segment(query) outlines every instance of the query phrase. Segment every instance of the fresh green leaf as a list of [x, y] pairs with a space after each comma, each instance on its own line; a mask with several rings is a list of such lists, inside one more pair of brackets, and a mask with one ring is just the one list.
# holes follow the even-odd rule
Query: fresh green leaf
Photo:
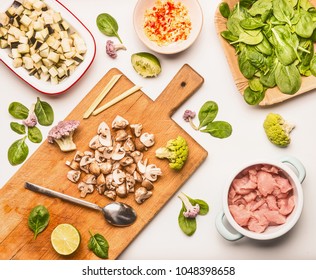
[[245, 29], [251, 30], [260, 28], [264, 26], [265, 26], [265, 22], [264, 24], [262, 21], [255, 18], [247, 18], [240, 21], [240, 26]]
[[108, 258], [109, 245], [107, 240], [100, 234], [99, 233], [93, 235], [89, 230], [90, 236], [89, 242], [88, 244], [88, 248], [93, 251], [95, 255], [99, 257], [99, 258], [106, 259]]
[[280, 63], [279, 63], [276, 69], [275, 73], [275, 77], [276, 83], [281, 92], [292, 95], [292, 94], [296, 93], [299, 89], [302, 81], [301, 76], [297, 68], [294, 64], [288, 65], [286, 66]]
[[16, 141], [9, 147], [8, 152], [8, 159], [11, 165], [13, 165], [13, 166], [21, 164], [27, 158], [29, 151], [29, 149], [26, 143], [25, 142], [26, 136]]
[[28, 225], [30, 229], [34, 232], [34, 239], [36, 239], [39, 233], [41, 233], [47, 226], [49, 222], [49, 218], [50, 216], [48, 211], [46, 207], [42, 205], [37, 205], [39, 206], [34, 207], [31, 211], [28, 218]]
[[314, 56], [310, 62], [310, 70], [312, 75], [315, 76], [316, 76], [316, 56]]
[[22, 104], [18, 102], [12, 102], [9, 106], [8, 110], [9, 112], [14, 118], [19, 119], [26, 119], [28, 117], [29, 109]]
[[10, 125], [11, 129], [15, 132], [19, 134], [21, 134], [21, 135], [26, 133], [26, 130], [24, 125], [16, 122], [11, 122]]
[[230, 14], [230, 10], [229, 6], [226, 2], [222, 2], [221, 4], [220, 2], [219, 9], [219, 10], [221, 14], [224, 18], [228, 18]]
[[258, 105], [263, 99], [265, 95], [264, 91], [262, 92], [257, 92], [250, 89], [252, 88], [248, 87], [244, 90], [244, 92], [243, 97], [244, 95], [244, 100], [245, 100], [247, 104], [252, 105]]
[[257, 2], [256, 0], [248, 11], [251, 16], [261, 15], [272, 8], [272, 1], [270, 0], [258, 0]]
[[203, 200], [199, 199], [194, 199], [186, 195], [188, 198], [191, 204], [194, 206], [197, 204], [198, 204], [200, 208], [199, 215], [206, 215], [209, 211], [209, 207], [207, 203]]
[[301, 10], [300, 10], [299, 14], [300, 16], [298, 21], [296, 25], [295, 26], [295, 30], [296, 34], [303, 38], [309, 38], [312, 36], [314, 29], [313, 19], [311, 15], [307, 11]]
[[242, 33], [241, 32], [237, 41], [231, 42], [231, 44], [242, 43], [244, 43], [248, 45], [256, 45], [260, 43], [263, 39], [263, 36], [261, 32], [260, 32], [255, 36], [250, 35], [249, 33], [243, 32]]
[[292, 25], [291, 20], [293, 18], [294, 14], [294, 9], [290, 1], [286, 0], [272, 0], [273, 12], [274, 16], [280, 21], [289, 24], [290, 26]]
[[214, 137], [219, 138], [225, 138], [229, 137], [232, 133], [232, 129], [231, 125], [227, 122], [223, 121], [215, 121], [208, 124], [205, 129], [204, 129], [200, 131], [205, 132], [210, 134]]
[[31, 142], [35, 143], [39, 143], [41, 142], [43, 137], [42, 138], [42, 134], [40, 130], [35, 126], [33, 127], [28, 127], [28, 137]]
[[234, 36], [229, 30], [225, 30], [221, 32], [220, 35], [229, 42], [237, 41], [238, 39], [238, 37]]
[[198, 116], [200, 123], [198, 128], [200, 129], [201, 128], [208, 125], [208, 124], [214, 120], [218, 112], [218, 104], [213, 101], [208, 101], [204, 103], [200, 110], [198, 114]]
[[120, 42], [122, 43], [122, 41], [118, 34], [118, 29], [119, 29], [117, 21], [110, 15], [106, 13], [101, 13], [103, 14], [99, 14], [96, 20], [96, 23], [99, 30], [104, 34], [111, 37], [113, 36], [117, 37]]
[[178, 223], [181, 229], [186, 235], [191, 236], [194, 234], [197, 228], [197, 225], [196, 218], [188, 218], [184, 217], [183, 212], [187, 211], [183, 203], [178, 218]]
[[38, 120], [39, 125], [48, 126], [52, 124], [54, 120], [54, 112], [51, 106], [51, 105], [44, 101], [41, 101], [40, 98], [37, 98], [37, 103], [36, 101], [34, 112]]

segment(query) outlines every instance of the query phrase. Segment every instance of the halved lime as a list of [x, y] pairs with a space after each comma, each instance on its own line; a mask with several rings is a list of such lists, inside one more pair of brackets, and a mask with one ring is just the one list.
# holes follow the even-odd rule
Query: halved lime
[[137, 73], [144, 77], [154, 77], [158, 75], [161, 71], [161, 67], [159, 59], [154, 55], [150, 53], [146, 52], [138, 52], [140, 53], [136, 53], [131, 56], [131, 61], [134, 68]]
[[62, 255], [69, 255], [75, 252], [78, 248], [80, 244], [81, 239], [79, 231], [72, 225], [70, 224], [59, 224], [53, 231], [51, 235], [51, 241], [52, 245], [56, 252]]

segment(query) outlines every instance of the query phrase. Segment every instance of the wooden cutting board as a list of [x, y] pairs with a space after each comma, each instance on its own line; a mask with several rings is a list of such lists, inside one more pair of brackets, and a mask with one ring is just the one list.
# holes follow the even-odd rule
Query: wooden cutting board
[[[239, 92], [243, 95], [244, 90], [248, 87], [248, 81], [242, 74], [239, 69], [238, 65], [237, 56], [234, 49], [220, 34], [222, 31], [227, 30], [226, 25], [227, 20], [221, 15], [217, 7], [215, 15], [215, 28], [223, 49], [231, 71], [236, 85]], [[260, 102], [259, 106], [266, 106], [276, 104], [295, 97], [308, 92], [316, 88], [316, 76], [302, 77], [302, 83], [301, 87], [298, 92], [293, 95], [284, 94], [276, 87], [267, 90], [264, 99]], [[239, 0], [225, 0], [229, 5], [231, 10]], [[316, 4], [316, 0], [310, 0], [311, 4], [315, 6]]]
[[[98, 125], [104, 120], [110, 125], [115, 116], [119, 115], [134, 123], [143, 123], [143, 132], [149, 132], [155, 134], [156, 144], [144, 154], [150, 163], [154, 163], [162, 169], [163, 174], [154, 185], [153, 196], [139, 206], [135, 201], [133, 195], [117, 200], [130, 204], [136, 211], [138, 215], [136, 222], [131, 226], [123, 228], [115, 227], [106, 223], [101, 212], [68, 203], [56, 198], [47, 197], [24, 189], [24, 185], [27, 181], [76, 197], [81, 196], [75, 184], [70, 182], [66, 177], [69, 167], [65, 165], [65, 161], [73, 159], [75, 152], [64, 153], [60, 151], [57, 145], [44, 142], [0, 191], [0, 259], [98, 259], [87, 247], [90, 236], [89, 231], [102, 234], [108, 241], [110, 246], [109, 259], [116, 259], [150, 221], [195, 171], [207, 156], [207, 152], [177, 124], [171, 118], [173, 112], [193, 94], [203, 83], [203, 78], [188, 65], [184, 65], [157, 99], [153, 102], [145, 93], [139, 91], [98, 115], [83, 120], [83, 114], [113, 76], [122, 73], [117, 69], [111, 69], [84, 98], [72, 112], [65, 118], [80, 120], [81, 124], [73, 137], [79, 151], [89, 150], [88, 145], [90, 140], [96, 133]], [[71, 223], [78, 229], [81, 235], [81, 243], [79, 249], [71, 256], [66, 258], [59, 255], [53, 250], [50, 241], [50, 235], [54, 228], [60, 223]], [[168, 165], [168, 161], [155, 158], [155, 149], [166, 144], [168, 140], [182, 135], [187, 141], [190, 149], [188, 160], [180, 172], [172, 171]], [[50, 214], [50, 222], [46, 229], [33, 241], [33, 233], [28, 227], [28, 216], [32, 208], [40, 204], [46, 206]], [[101, 105], [134, 85], [124, 74], [106, 97]], [[111, 200], [95, 192], [84, 199], [104, 207]]]

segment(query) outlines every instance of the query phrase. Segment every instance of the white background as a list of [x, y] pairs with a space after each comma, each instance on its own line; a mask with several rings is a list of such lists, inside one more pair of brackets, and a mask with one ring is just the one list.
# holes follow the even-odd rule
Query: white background
[[[59, 0], [67, 7], [84, 23], [94, 36], [97, 44], [97, 55], [91, 67], [79, 83], [61, 96], [50, 97], [37, 92], [26, 84], [0, 63], [0, 90], [1, 94], [0, 111], [0, 126], [1, 136], [0, 156], [1, 160], [0, 187], [20, 168], [9, 165], [7, 158], [7, 149], [18, 136], [10, 130], [9, 123], [14, 120], [7, 112], [9, 104], [15, 100], [28, 106], [35, 102], [38, 96], [51, 104], [55, 112], [55, 122], [64, 119], [69, 113], [103, 76], [109, 69], [116, 67], [136, 84], [143, 86], [142, 90], [153, 99], [157, 98], [179, 69], [186, 63], [192, 66], [205, 80], [204, 84], [194, 96], [183, 105], [173, 116], [176, 122], [192, 135], [209, 153], [207, 159], [180, 190], [194, 198], [206, 200], [210, 206], [210, 213], [197, 219], [198, 227], [196, 233], [191, 238], [183, 234], [178, 226], [177, 219], [181, 204], [180, 200], [174, 196], [122, 254], [119, 258], [125, 260], [150, 259], [154, 260], [171, 259], [181, 260], [200, 259], [312, 259], [316, 259], [315, 225], [316, 199], [316, 181], [315, 114], [316, 95], [312, 92], [268, 108], [252, 107], [246, 104], [237, 90], [215, 30], [214, 15], [220, 0], [200, 0], [204, 18], [204, 24], [199, 38], [191, 48], [177, 55], [157, 55], [161, 62], [163, 72], [155, 79], [145, 79], [136, 74], [130, 62], [131, 55], [136, 52], [148, 51], [137, 38], [133, 26], [132, 16], [136, 0], [91, 0], [87, 1], [67, 0]], [[277, 159], [285, 155], [291, 155], [297, 157], [305, 165], [307, 176], [303, 184], [304, 192], [304, 208], [299, 222], [286, 236], [270, 242], [255, 241], [245, 238], [235, 242], [228, 242], [220, 236], [215, 227], [215, 217], [222, 208], [222, 192], [226, 178], [242, 164], [259, 158]], [[217, 101], [219, 108], [218, 120], [225, 120], [231, 123], [233, 128], [233, 135], [226, 139], [218, 139], [195, 131], [181, 119], [185, 108], [198, 111], [202, 104], [209, 100]], [[296, 124], [290, 146], [284, 149], [274, 146], [267, 140], [262, 127], [263, 120], [269, 112], [279, 113], [286, 119]], [[96, 16], [104, 12], [111, 14], [119, 23], [119, 33], [128, 51], [119, 51], [117, 59], [112, 59], [105, 54], [105, 44], [109, 38], [100, 33], [95, 23]], [[31, 154], [39, 146], [29, 145]], [[45, 136], [50, 128], [41, 128]]]

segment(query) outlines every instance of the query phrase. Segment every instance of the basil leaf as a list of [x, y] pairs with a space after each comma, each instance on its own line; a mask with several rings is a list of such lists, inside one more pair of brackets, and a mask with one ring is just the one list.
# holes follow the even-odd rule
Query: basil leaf
[[12, 102], [9, 106], [8, 110], [9, 112], [14, 118], [19, 119], [25, 119], [27, 118], [29, 113], [29, 109], [22, 104], [18, 102]]
[[221, 138], [226, 138], [230, 136], [232, 132], [232, 128], [230, 124], [228, 122], [222, 121], [215, 121], [210, 123], [209, 123], [205, 129], [200, 131], [205, 132], [210, 134], [214, 137]]
[[31, 211], [28, 218], [28, 225], [30, 229], [34, 232], [34, 239], [36, 239], [37, 235], [43, 231], [47, 226], [49, 222], [49, 218], [50, 216], [48, 211], [46, 207], [42, 205], [37, 205], [39, 206], [34, 207]]
[[47, 102], [39, 100], [41, 99], [39, 98], [37, 98], [37, 103], [36, 101], [34, 112], [38, 120], [38, 123], [44, 126], [48, 126], [52, 124], [54, 120], [54, 113], [52, 108]]
[[206, 126], [214, 120], [218, 112], [218, 104], [213, 101], [207, 101], [201, 108], [198, 114], [199, 122], [200, 120], [199, 129], [205, 126]]
[[20, 124], [16, 122], [11, 122], [10, 125], [11, 129], [15, 132], [19, 134], [25, 134], [26, 132], [25, 126], [22, 124]]
[[181, 229], [185, 234], [189, 236], [193, 235], [196, 230], [197, 226], [196, 219], [194, 218], [188, 218], [184, 217], [183, 212], [187, 211], [183, 203], [178, 218], [178, 223]]
[[97, 233], [98, 234], [93, 235], [89, 230], [89, 232], [91, 236], [89, 240], [88, 247], [89, 249], [93, 251], [95, 255], [101, 258], [106, 259], [108, 258], [108, 255], [109, 245], [107, 241], [102, 235]]
[[118, 24], [116, 20], [110, 15], [106, 13], [101, 13], [103, 14], [99, 14], [96, 20], [96, 23], [99, 30], [104, 34], [111, 37], [113, 36], [118, 38], [121, 43], [122, 43], [122, 41], [118, 34]]
[[42, 140], [42, 134], [40, 130], [35, 126], [33, 127], [29, 127], [28, 130], [28, 137], [31, 142], [36, 143], [40, 143]]
[[8, 152], [8, 159], [11, 165], [15, 166], [16, 165], [20, 164], [27, 158], [29, 151], [29, 149], [25, 142], [26, 136], [16, 141], [9, 147]]

